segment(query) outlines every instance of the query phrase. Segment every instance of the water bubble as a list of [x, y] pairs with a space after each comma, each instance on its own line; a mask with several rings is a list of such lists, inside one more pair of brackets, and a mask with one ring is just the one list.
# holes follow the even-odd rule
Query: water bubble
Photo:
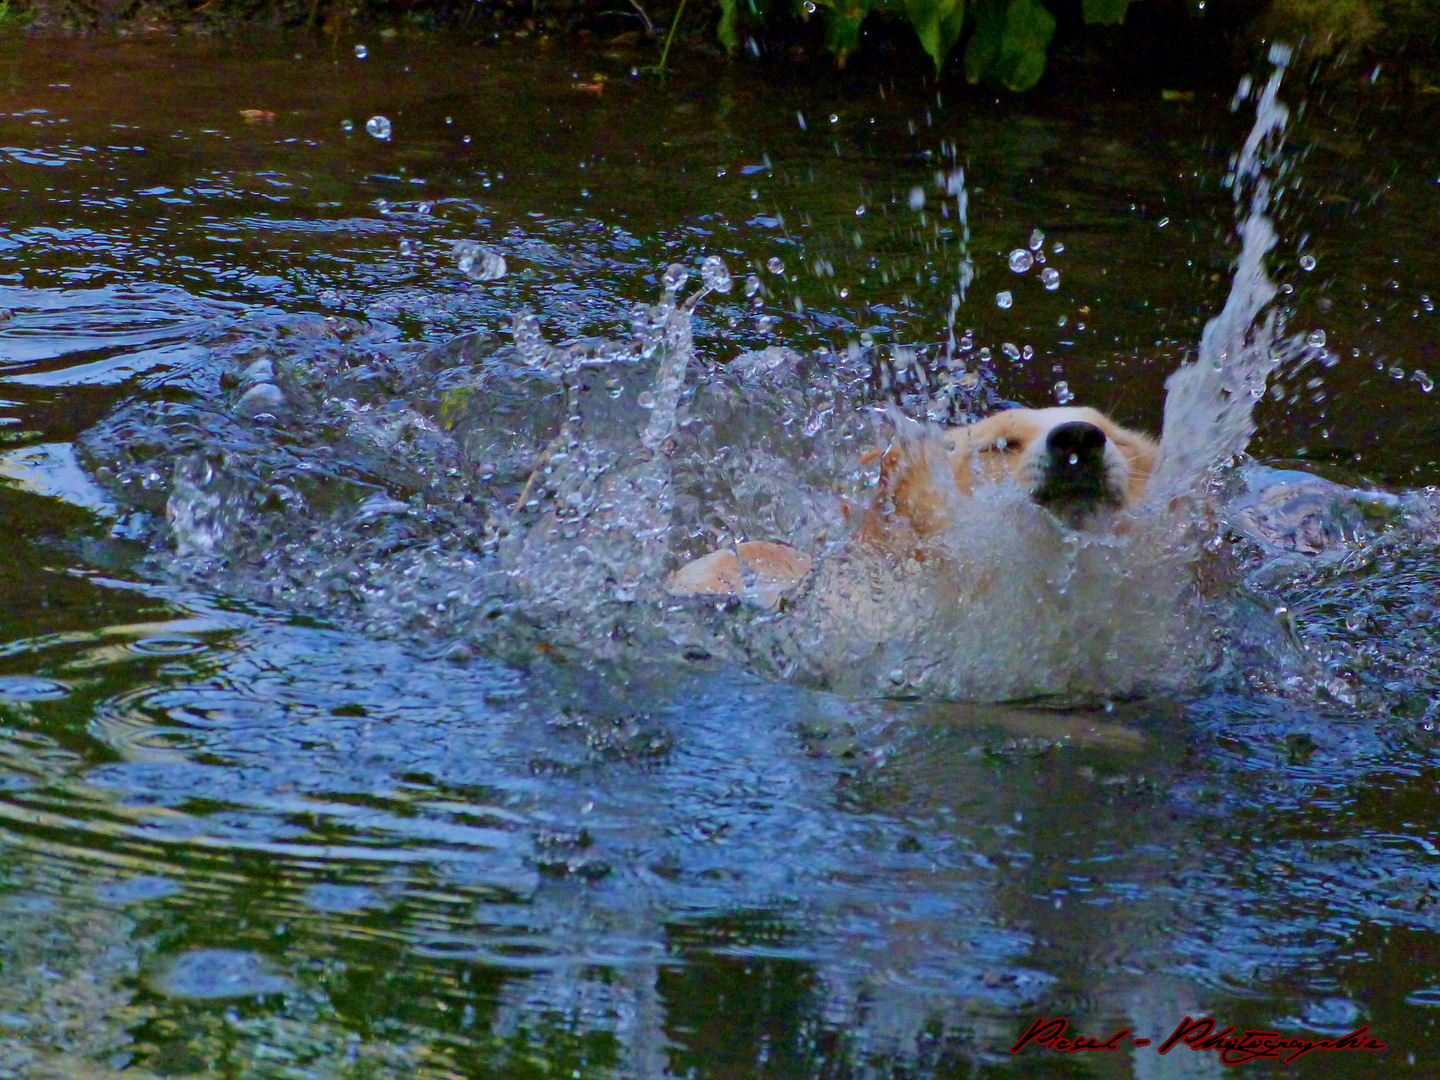
[[1018, 248], [1010, 252], [1008, 263], [1010, 269], [1016, 273], [1024, 273], [1030, 269], [1034, 262], [1034, 257], [1029, 250]]
[[354, 54], [357, 59], [363, 59], [367, 57], [368, 51], [367, 46], [363, 44], [356, 44], [354, 48]]
[[684, 286], [689, 277], [689, 270], [680, 264], [672, 264], [666, 268], [662, 278], [663, 287], [667, 293], [674, 293]]
[[848, 298], [849, 291], [848, 287], [841, 287], [838, 294], [841, 299]]
[[807, 130], [806, 120], [803, 112], [797, 110], [796, 115], [799, 127], [802, 131]]
[[1057, 321], [1057, 326], [1062, 328], [1066, 326], [1068, 322], [1068, 317], [1065, 315], [1060, 315]]
[[1164, 228], [1169, 224], [1170, 220], [1168, 217], [1164, 217], [1157, 222], [1157, 228]]
[[1354, 632], [1358, 632], [1364, 630], [1368, 622], [1368, 617], [1367, 613], [1361, 610], [1353, 610], [1345, 616], [1345, 624], [1348, 630]]
[[1060, 280], [1060, 275], [1059, 271], [1052, 267], [1048, 267], [1042, 271], [1040, 276], [1043, 284], [1047, 291], [1054, 291], [1059, 288]]
[[433, 201], [424, 201], [417, 204], [416, 213], [423, 215], [428, 215], [432, 213], [435, 205]]
[[866, 211], [866, 207], [862, 204], [856, 208], [855, 212], [856, 216], [863, 216]]
[[981, 348], [978, 353], [978, 356], [981, 361], [989, 361], [992, 357], [992, 350], [987, 346]]
[[1013, 303], [1013, 297], [1010, 291], [1001, 291], [996, 294], [995, 301], [998, 307], [1005, 309], [1009, 309]]
[[731, 274], [722, 259], [718, 256], [711, 255], [702, 262], [701, 277], [704, 285], [715, 292], [724, 293], [730, 292], [733, 282]]
[[453, 124], [453, 117], [449, 116], [446, 116], [444, 121], [447, 126]]
[[767, 269], [773, 274], [780, 275], [784, 273], [784, 265], [779, 257], [773, 256], [766, 262]]
[[353, 130], [354, 124], [352, 120], [348, 119], [343, 119], [340, 125], [343, 131], [349, 132]]
[[1026, 344], [1021, 351], [1021, 359], [1027, 361], [1034, 357], [1034, 350], [1033, 346]]
[[639, 393], [636, 400], [638, 405], [642, 408], [647, 409], [653, 409], [656, 404], [656, 399], [651, 391], [647, 390]]
[[838, 123], [839, 118], [837, 114], [832, 113], [830, 116], [830, 123], [834, 124]]
[[1052, 244], [1052, 254], [1059, 254], [1065, 252], [1065, 245], [1061, 241], [1057, 241]]
[[391, 139], [392, 125], [388, 118], [377, 114], [366, 121], [366, 129], [369, 134], [382, 141]]
[[1433, 390], [1434, 383], [1431, 377], [1424, 370], [1416, 369], [1411, 373], [1411, 379], [1418, 384], [1422, 392], [1428, 393]]
[[1006, 342], [1002, 344], [1002, 352], [1013, 360], [1018, 360], [1020, 357], [1020, 350], [1016, 345], [1010, 342]]
[[1045, 237], [1043, 232], [1038, 228], [1033, 230], [1029, 239], [1029, 249], [1032, 251], [1038, 251], [1043, 244]]
[[1308, 345], [1312, 347], [1323, 347], [1326, 342], [1326, 332], [1322, 329], [1315, 329], [1308, 334], [1306, 340]]
[[500, 253], [475, 242], [463, 240], [457, 242], [451, 251], [458, 269], [473, 280], [482, 281], [493, 281], [505, 276], [507, 269], [506, 261]]
[[1305, 271], [1313, 271], [1317, 264], [1315, 258], [1308, 254], [1300, 255], [1298, 262], [1301, 269]]
[[[471, 141], [471, 136], [467, 134], [462, 137], [462, 143], [469, 144]], [[488, 180], [487, 185], [488, 187]]]
[[917, 211], [921, 210], [925, 205], [926, 198], [924, 188], [918, 185], [911, 188], [908, 200], [910, 208]]
[[1075, 396], [1068, 385], [1068, 382], [1062, 380], [1056, 382], [1054, 386], [1054, 391], [1057, 402], [1061, 405], [1066, 405], [1073, 401]]
[[406, 256], [411, 256], [416, 254], [418, 250], [418, 246], [417, 242], [411, 239], [406, 238], [400, 240], [398, 245], [400, 254]]
[[761, 282], [757, 275], [752, 273], [747, 277], [744, 291], [747, 297], [754, 297], [761, 287]]
[[1428, 295], [1422, 294], [1420, 298], [1421, 304], [1427, 312], [1434, 312], [1434, 307], [1430, 297]]
[[804, 7], [807, 14], [813, 14], [817, 11], [817, 6], [814, 0], [805, 0]]
[[1392, 365], [1389, 369], [1389, 373], [1391, 377], [1401, 381], [1405, 376], [1405, 370], [1402, 366], [1398, 365]]

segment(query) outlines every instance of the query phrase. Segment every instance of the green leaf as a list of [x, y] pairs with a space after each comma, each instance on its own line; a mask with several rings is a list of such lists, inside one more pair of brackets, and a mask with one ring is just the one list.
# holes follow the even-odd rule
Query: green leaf
[[872, 9], [874, 0], [838, 0], [827, 16], [826, 33], [827, 45], [842, 66], [847, 56], [857, 50], [861, 25]]
[[1123, 23], [1130, 0], [1082, 0], [1084, 21], [1088, 24], [1100, 24], [1119, 25]]
[[933, 60], [938, 74], [945, 60], [959, 38], [964, 25], [965, 13], [965, 0], [905, 0], [905, 8], [916, 31], [922, 47]]
[[1047, 48], [1055, 28], [1055, 18], [1036, 0], [983, 0], [976, 4], [976, 29], [966, 50], [965, 63], [967, 80], [974, 84], [983, 81], [998, 83], [1011, 91], [1022, 92], [1034, 86], [1044, 72]]
[[737, 26], [737, 0], [720, 0], [721, 16], [717, 29], [717, 35], [720, 41], [727, 51], [733, 52], [740, 44]]

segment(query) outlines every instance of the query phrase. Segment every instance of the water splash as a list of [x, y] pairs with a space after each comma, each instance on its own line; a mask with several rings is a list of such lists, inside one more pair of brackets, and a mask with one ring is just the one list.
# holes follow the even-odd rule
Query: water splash
[[[1254, 406], [1264, 395], [1269, 374], [1298, 353], [1300, 344], [1284, 337], [1279, 312], [1267, 309], [1279, 291], [1265, 270], [1265, 259], [1278, 240], [1268, 213], [1272, 194], [1271, 170], [1277, 165], [1290, 112], [1277, 96], [1291, 50], [1276, 44], [1269, 53], [1274, 70], [1257, 98], [1256, 120], [1230, 175], [1238, 210], [1249, 199], [1237, 228], [1242, 243], [1230, 292], [1221, 313], [1206, 323], [1197, 360], [1180, 368], [1167, 381], [1160, 456], [1146, 496], [1151, 505], [1162, 506], [1178, 496], [1190, 495], [1213, 469], [1243, 454], [1255, 429]], [[1248, 78], [1231, 106], [1235, 109], [1248, 93]]]

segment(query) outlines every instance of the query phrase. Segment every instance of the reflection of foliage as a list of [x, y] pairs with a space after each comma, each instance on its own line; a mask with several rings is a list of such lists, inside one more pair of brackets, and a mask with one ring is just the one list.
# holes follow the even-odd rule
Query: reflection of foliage
[[[968, 81], [994, 83], [1019, 92], [1031, 88], [1043, 73], [1047, 48], [1056, 25], [1055, 18], [1039, 0], [811, 0], [803, 9], [826, 8], [826, 42], [841, 62], [857, 48], [862, 21], [874, 10], [902, 15], [913, 25], [922, 46], [939, 71], [969, 25], [973, 30], [963, 58]], [[738, 25], [763, 19], [772, 8], [767, 0], [720, 0], [721, 15], [719, 34], [722, 43], [733, 50], [739, 42]], [[1082, 0], [1086, 23], [1122, 23], [1130, 0]]]

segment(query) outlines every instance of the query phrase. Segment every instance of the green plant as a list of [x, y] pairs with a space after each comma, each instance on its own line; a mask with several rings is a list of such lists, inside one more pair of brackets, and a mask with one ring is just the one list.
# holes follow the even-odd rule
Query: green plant
[[0, 29], [17, 28], [27, 25], [30, 21], [31, 14], [28, 9], [11, 5], [10, 0], [0, 0]]
[[[857, 48], [861, 25], [871, 12], [891, 13], [908, 19], [939, 72], [968, 26], [971, 30], [963, 58], [966, 77], [971, 83], [991, 82], [1019, 92], [1031, 88], [1043, 74], [1047, 49], [1055, 29], [1055, 18], [1040, 0], [807, 0], [799, 9], [807, 13], [825, 7], [826, 41], [840, 63]], [[741, 25], [762, 21], [770, 12], [770, 0], [720, 0], [719, 39], [731, 51], [739, 45]], [[1131, 0], [1083, 0], [1083, 12], [1086, 23], [1122, 24]]]

